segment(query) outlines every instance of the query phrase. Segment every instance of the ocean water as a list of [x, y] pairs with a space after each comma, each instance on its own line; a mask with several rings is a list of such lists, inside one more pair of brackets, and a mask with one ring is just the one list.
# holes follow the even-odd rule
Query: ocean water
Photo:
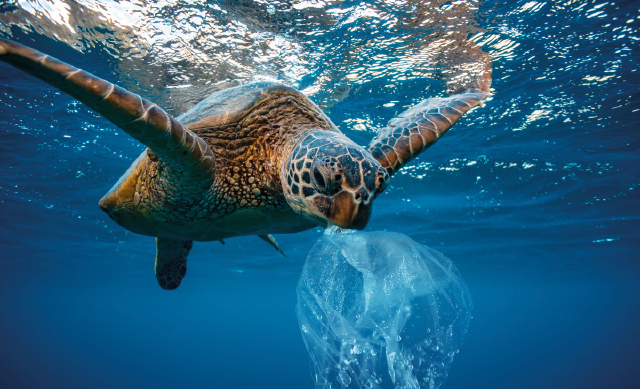
[[[437, 143], [392, 178], [389, 188], [376, 200], [368, 231], [398, 231], [450, 257], [467, 283], [474, 305], [467, 336], [442, 388], [640, 388], [640, 206], [639, 75], [640, 7], [633, 1], [605, 2], [600, 0], [451, 2], [447, 1], [178, 1], [174, 2], [63, 0], [18, 1], [0, 3], [0, 36], [28, 45], [129, 89], [157, 103], [176, 116], [216, 90], [256, 80], [277, 80], [305, 91], [349, 137], [364, 146], [394, 116], [425, 98], [444, 95], [459, 42], [469, 40], [491, 56], [493, 71], [492, 97], [481, 107], [466, 115]], [[320, 229], [276, 237], [288, 257], [283, 257], [255, 236], [194, 244], [185, 280], [177, 291], [161, 291], [154, 277], [155, 239], [127, 232], [108, 218], [96, 204], [145, 147], [78, 102], [4, 63], [0, 63], [0, 384], [1, 388], [171, 388], [313, 388], [310, 363], [296, 318], [296, 286], [308, 251], [322, 234]]]

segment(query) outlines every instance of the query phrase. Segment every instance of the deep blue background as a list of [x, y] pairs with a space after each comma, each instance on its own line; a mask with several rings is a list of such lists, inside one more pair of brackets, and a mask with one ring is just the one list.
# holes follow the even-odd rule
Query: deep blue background
[[[473, 317], [463, 349], [455, 360], [445, 388], [640, 388], [639, 349], [640, 294], [639, 151], [638, 7], [631, 1], [605, 5], [606, 17], [591, 17], [598, 2], [546, 3], [534, 12], [516, 12], [527, 2], [487, 2], [482, 5], [478, 25], [520, 43], [509, 57], [494, 58], [494, 99], [459, 122], [447, 136], [396, 177], [376, 203], [369, 229], [398, 231], [439, 250], [452, 259], [467, 282], [474, 301]], [[290, 258], [283, 258], [256, 237], [232, 239], [223, 246], [218, 243], [196, 243], [190, 256], [188, 275], [180, 289], [169, 293], [158, 288], [153, 272], [154, 240], [123, 231], [97, 208], [97, 202], [144, 148], [68, 97], [4, 64], [0, 66], [0, 386], [14, 388], [69, 387], [312, 388], [308, 359], [295, 317], [295, 286], [306, 255], [321, 231], [277, 237]], [[329, 109], [329, 116], [348, 136], [365, 145], [373, 133], [353, 130], [344, 124], [365, 115], [379, 126], [434, 88], [431, 80], [396, 81], [379, 78]], [[97, 47], [81, 56], [68, 46], [39, 35], [14, 32], [14, 39], [112, 80], [127, 78], [114, 70], [112, 59]], [[381, 106], [390, 99], [401, 101], [394, 108]], [[394, 83], [394, 97], [380, 86]]]

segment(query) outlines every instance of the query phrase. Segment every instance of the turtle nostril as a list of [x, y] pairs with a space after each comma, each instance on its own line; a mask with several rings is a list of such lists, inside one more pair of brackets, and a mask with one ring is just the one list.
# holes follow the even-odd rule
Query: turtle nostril
[[371, 197], [369, 193], [363, 188], [359, 188], [355, 193], [354, 198], [356, 202], [368, 202]]

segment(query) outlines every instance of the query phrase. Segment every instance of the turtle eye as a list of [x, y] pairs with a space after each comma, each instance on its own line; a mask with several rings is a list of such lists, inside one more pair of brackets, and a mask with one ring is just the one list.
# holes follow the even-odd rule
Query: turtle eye
[[326, 187], [326, 184], [324, 178], [322, 174], [319, 170], [317, 166], [314, 166], [313, 173], [314, 178], [319, 187], [324, 188]]

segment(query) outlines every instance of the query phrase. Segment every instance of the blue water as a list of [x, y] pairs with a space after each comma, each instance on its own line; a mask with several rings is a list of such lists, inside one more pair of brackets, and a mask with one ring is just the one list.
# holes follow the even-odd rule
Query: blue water
[[[435, 9], [447, 16], [451, 2], [331, 2], [283, 3], [260, 1], [187, 2], [171, 5], [67, 0], [0, 4], [0, 36], [31, 46], [124, 86], [179, 114], [226, 82], [230, 84], [260, 79], [277, 79], [299, 88], [320, 104], [346, 135], [363, 145], [393, 116], [421, 100], [444, 91], [434, 75], [440, 65], [416, 55], [421, 42], [442, 31], [462, 31], [493, 57], [493, 97], [482, 107], [470, 113], [433, 147], [392, 178], [389, 188], [376, 201], [368, 229], [402, 232], [450, 257], [467, 283], [475, 305], [468, 333], [443, 388], [639, 388], [640, 310], [640, 146], [639, 7], [634, 2], [568, 1], [474, 2], [473, 16], [403, 27], [403, 21], [417, 20]], [[319, 229], [276, 237], [289, 257], [285, 258], [256, 237], [235, 238], [221, 243], [196, 243], [189, 257], [189, 273], [177, 291], [161, 291], [154, 276], [155, 240], [125, 231], [101, 212], [96, 203], [144, 148], [72, 98], [0, 62], [0, 386], [10, 388], [204, 387], [225, 388], [312, 388], [309, 360], [295, 316], [295, 289], [307, 252], [322, 233]]]

